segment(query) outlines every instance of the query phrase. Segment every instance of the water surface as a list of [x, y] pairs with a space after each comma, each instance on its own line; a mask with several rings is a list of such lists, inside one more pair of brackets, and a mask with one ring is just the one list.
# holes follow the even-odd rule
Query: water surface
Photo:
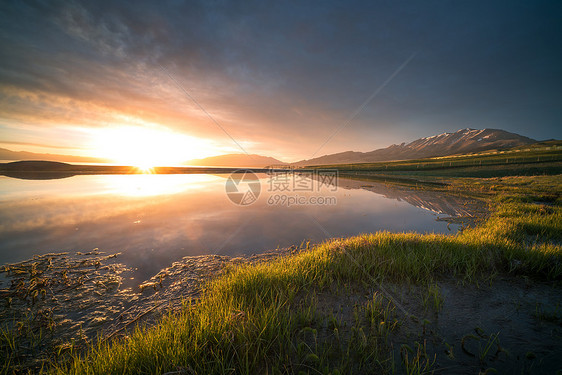
[[[331, 237], [342, 237], [381, 230], [453, 233], [457, 227], [435, 219], [440, 216], [472, 215], [465, 206], [466, 199], [436, 192], [399, 187], [378, 183], [339, 179], [338, 186], [327, 186], [311, 191], [281, 191], [273, 186], [271, 176], [260, 175], [261, 193], [257, 201], [250, 205], [242, 206], [232, 203], [225, 192], [226, 175], [92, 175], [53, 180], [23, 180], [0, 176], [0, 264], [11, 263], [49, 252], [76, 251], [86, 252], [95, 248], [107, 252], [122, 252], [121, 261], [138, 269], [138, 278], [147, 278], [184, 256], [207, 254], [238, 255], [258, 253], [266, 250], [300, 244], [304, 241], [318, 242]], [[324, 204], [281, 205], [280, 196], [298, 196], [307, 200], [311, 197], [324, 198]], [[291, 178], [290, 187], [297, 186]]]

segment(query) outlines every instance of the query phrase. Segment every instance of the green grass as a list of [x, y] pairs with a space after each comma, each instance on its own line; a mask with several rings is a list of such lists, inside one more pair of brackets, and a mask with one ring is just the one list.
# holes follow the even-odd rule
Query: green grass
[[562, 145], [557, 142], [552, 142], [540, 147], [519, 148], [501, 151], [490, 151], [475, 154], [386, 162], [327, 165], [315, 166], [306, 168], [337, 169], [342, 176], [363, 176], [367, 175], [384, 176], [388, 178], [411, 177], [475, 177], [484, 178], [510, 176], [554, 175], [562, 173]]
[[[61, 374], [160, 374], [168, 372], [203, 374], [305, 373], [332, 374], [375, 372], [390, 372], [399, 366], [409, 373], [422, 373], [430, 369], [433, 359], [424, 354], [424, 343], [414, 349], [401, 351], [402, 358], [392, 358], [388, 338], [400, 325], [400, 320], [405, 318], [379, 286], [389, 282], [428, 285], [428, 303], [439, 309], [440, 295], [433, 283], [441, 277], [455, 277], [461, 282], [471, 283], [500, 274], [524, 275], [547, 280], [562, 280], [562, 211], [560, 194], [562, 182], [559, 176], [479, 180], [458, 180], [449, 189], [471, 189], [489, 197], [494, 212], [480, 227], [470, 228], [455, 236], [428, 234], [381, 232], [325, 242], [307, 252], [261, 264], [235, 268], [209, 284], [203, 298], [197, 303], [186, 303], [181, 312], [164, 318], [160, 324], [150, 328], [137, 328], [128, 337], [98, 344], [85, 353], [57, 363], [53, 360], [49, 371]], [[332, 303], [352, 294], [366, 291], [367, 295], [352, 307], [332, 310]]]

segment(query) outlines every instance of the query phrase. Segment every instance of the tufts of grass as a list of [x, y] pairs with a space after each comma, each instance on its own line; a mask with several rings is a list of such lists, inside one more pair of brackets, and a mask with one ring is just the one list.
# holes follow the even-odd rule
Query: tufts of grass
[[415, 342], [415, 346], [416, 350], [413, 350], [408, 344], [403, 344], [401, 348], [400, 353], [405, 370], [405, 373], [409, 375], [417, 375], [433, 373], [432, 369], [436, 360], [436, 355], [432, 358], [428, 356], [426, 348], [426, 343], [425, 339], [423, 343]]
[[537, 303], [533, 316], [539, 321], [544, 322], [549, 322], [561, 325], [562, 327], [562, 307], [558, 304], [551, 306], [545, 306], [542, 304]]
[[422, 303], [425, 309], [432, 308], [435, 312], [439, 312], [444, 302], [444, 298], [442, 294], [439, 286], [435, 283], [429, 285], [425, 293], [422, 293]]

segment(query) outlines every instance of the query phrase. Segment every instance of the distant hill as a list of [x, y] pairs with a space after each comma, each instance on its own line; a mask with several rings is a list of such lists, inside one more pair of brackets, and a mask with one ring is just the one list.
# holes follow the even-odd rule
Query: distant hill
[[264, 168], [265, 166], [287, 164], [274, 158], [270, 157], [253, 154], [252, 155], [242, 154], [227, 154], [200, 159], [194, 159], [185, 163], [186, 165], [199, 166], [222, 167], [258, 168]]
[[350, 151], [327, 155], [294, 163], [298, 166], [353, 163], [364, 163], [385, 161], [414, 159], [471, 153], [496, 149], [503, 149], [527, 145], [537, 142], [530, 138], [498, 129], [482, 129], [482, 130], [466, 128], [453, 133], [447, 133], [421, 138], [409, 143], [404, 143], [368, 152], [358, 152]]
[[31, 161], [20, 161], [8, 163], [0, 164], [0, 170], [5, 171], [20, 171], [31, 172], [48, 170], [49, 171], [67, 171], [71, 170], [73, 166], [69, 164], [60, 162], [47, 161], [41, 160], [33, 160]]
[[74, 174], [71, 170], [74, 166], [65, 163], [48, 161], [35, 160], [33, 161], [19, 161], [8, 163], [0, 163], [0, 175], [16, 178], [37, 180], [50, 179], [59, 179], [73, 176]]
[[107, 160], [98, 158], [88, 157], [75, 156], [71, 155], [64, 155], [44, 153], [37, 153], [22, 151], [14, 151], [3, 148], [0, 148], [0, 160], [45, 160], [63, 162], [70, 162], [93, 163], [105, 163], [109, 161]]

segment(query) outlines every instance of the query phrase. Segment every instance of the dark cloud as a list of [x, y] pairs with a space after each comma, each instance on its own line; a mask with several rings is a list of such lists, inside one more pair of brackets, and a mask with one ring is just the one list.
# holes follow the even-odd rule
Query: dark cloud
[[127, 2], [123, 1], [7, 1], [0, 5], [0, 116], [5, 123], [11, 120], [83, 122], [85, 126], [106, 126], [117, 113], [124, 113], [200, 136], [219, 136], [214, 127], [160, 70], [162, 65], [238, 138], [264, 144], [272, 141], [285, 151], [306, 157], [306, 149], [318, 146], [413, 53], [417, 55], [326, 148], [326, 152], [354, 149], [364, 151], [395, 142], [465, 127], [498, 127], [539, 139], [561, 137], [562, 99], [562, 3], [545, 1], [465, 2], [324, 1], [320, 2], [210, 1]]

